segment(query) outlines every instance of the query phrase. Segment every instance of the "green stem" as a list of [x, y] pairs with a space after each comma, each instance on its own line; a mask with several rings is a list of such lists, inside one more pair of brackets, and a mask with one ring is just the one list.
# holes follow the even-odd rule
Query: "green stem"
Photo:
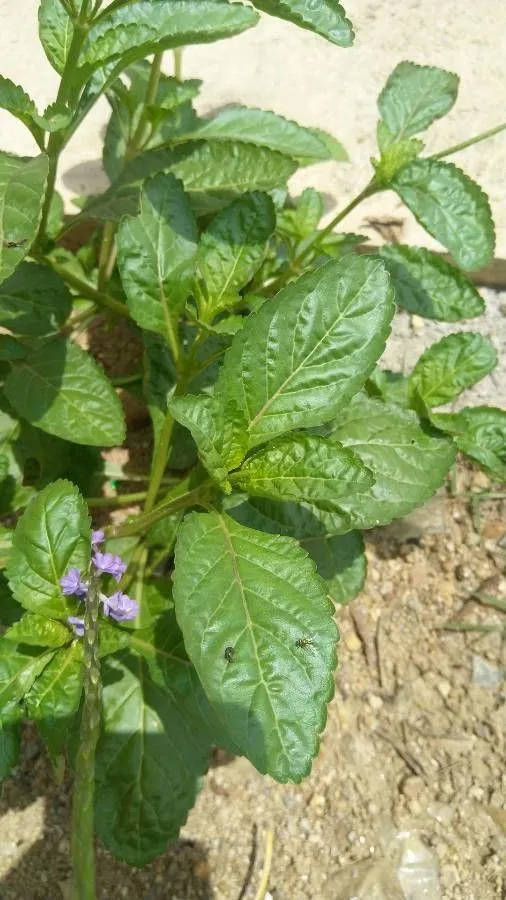
[[85, 603], [85, 630], [83, 640], [84, 664], [84, 700], [80, 731], [80, 735], [75, 764], [75, 779], [73, 791], [72, 828], [73, 900], [96, 900], [94, 827], [95, 756], [100, 727], [101, 705], [101, 688], [99, 646], [99, 581], [97, 576], [93, 575], [90, 580], [88, 593]]
[[[163, 56], [163, 52], [154, 55], [142, 110], [136, 130], [126, 149], [125, 156], [125, 162], [135, 157], [141, 148], [147, 136], [146, 132], [149, 124], [149, 107], [155, 103], [160, 79]], [[103, 292], [114, 271], [117, 251], [115, 239], [118, 223], [111, 221], [107, 221], [103, 228], [99, 257], [98, 288]]]
[[146, 132], [149, 121], [149, 107], [155, 105], [159, 85], [163, 55], [163, 51], [154, 55], [151, 67], [150, 76], [147, 87], [143, 107], [138, 124], [126, 154], [126, 159], [129, 160], [139, 152], [146, 138]]
[[294, 256], [291, 268], [280, 276], [267, 286], [267, 290], [270, 295], [278, 291], [289, 276], [296, 273], [298, 268], [304, 263], [316, 244], [333, 231], [335, 227], [359, 205], [362, 201], [375, 193], [380, 189], [373, 178], [366, 187], [347, 204], [328, 224], [325, 228], [316, 232], [312, 238], [306, 243], [302, 251]]
[[111, 497], [97, 497], [87, 498], [87, 504], [91, 507], [116, 507], [132, 505], [144, 501], [147, 495], [147, 491], [143, 491], [137, 492], [121, 494]]
[[129, 311], [125, 305], [108, 294], [93, 287], [92, 285], [76, 276], [64, 267], [42, 254], [30, 253], [31, 256], [42, 263], [50, 266], [56, 273], [60, 275], [67, 284], [75, 290], [82, 296], [93, 301], [98, 305], [110, 310], [115, 313], [123, 317], [130, 318]]
[[[74, 103], [78, 99], [73, 96], [75, 90], [74, 79], [82, 46], [88, 31], [88, 18], [89, 0], [82, 0], [81, 9], [75, 21], [73, 35], [58, 91], [55, 103], [64, 108]], [[66, 137], [65, 132], [54, 132], [49, 135], [47, 150], [49, 161], [48, 177], [40, 224], [35, 246], [40, 246], [44, 239], [50, 208], [54, 194], [59, 156], [64, 145]]]
[[174, 77], [180, 81], [182, 81], [182, 70], [183, 48], [179, 47], [174, 50], [173, 54], [174, 60]]
[[114, 387], [124, 387], [141, 382], [143, 378], [143, 373], [139, 372], [126, 376], [122, 376], [114, 378], [109, 379]]
[[104, 224], [99, 257], [98, 280], [98, 287], [99, 291], [104, 291], [113, 271], [116, 259], [116, 251], [115, 238], [117, 227], [117, 223], [113, 221], [108, 221]]
[[144, 532], [157, 522], [177, 511], [188, 508], [195, 505], [199, 505], [209, 490], [213, 486], [211, 480], [203, 482], [198, 488], [188, 491], [178, 497], [160, 504], [149, 512], [137, 516], [132, 522], [108, 528], [107, 533], [107, 537], [124, 537], [138, 534]]
[[144, 507], [144, 513], [150, 513], [155, 504], [164, 474], [168, 459], [174, 421], [170, 413], [167, 413], [163, 427], [159, 436], [155, 454], [154, 454], [150, 481]]
[[430, 156], [429, 159], [439, 159], [451, 155], [490, 138], [506, 129], [506, 123], [503, 123], [495, 127], [457, 144], [451, 146]]
[[95, 21], [97, 22], [101, 20], [104, 16], [108, 16], [114, 11], [133, 2], [133, 0], [113, 0], [100, 14]]

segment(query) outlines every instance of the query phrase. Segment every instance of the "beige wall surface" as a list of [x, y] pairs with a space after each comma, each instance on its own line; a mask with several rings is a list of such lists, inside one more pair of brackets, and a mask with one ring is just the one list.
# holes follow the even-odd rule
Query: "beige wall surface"
[[[294, 189], [312, 184], [326, 192], [341, 206], [369, 179], [369, 157], [375, 153], [376, 97], [390, 71], [402, 59], [449, 68], [460, 75], [461, 85], [458, 102], [448, 117], [431, 128], [426, 145], [431, 152], [491, 127], [506, 119], [506, 0], [358, 0], [343, 2], [358, 34], [355, 47], [344, 50], [290, 24], [265, 16], [257, 27], [234, 38], [212, 45], [188, 48], [184, 57], [184, 74], [205, 79], [199, 106], [202, 113], [233, 101], [268, 108], [305, 124], [326, 128], [345, 143], [351, 159], [349, 164], [324, 163], [296, 174]], [[42, 108], [54, 99], [59, 78], [47, 62], [37, 39], [37, 0], [0, 0], [0, 72], [23, 86]], [[62, 163], [59, 185], [67, 198], [86, 190], [95, 191], [104, 183], [97, 164], [101, 150], [101, 135], [107, 115], [107, 102], [101, 101], [67, 148]], [[479, 181], [491, 197], [498, 231], [498, 254], [506, 256], [506, 131], [490, 141], [462, 152], [454, 159]], [[399, 215], [407, 221], [401, 238], [407, 241], [420, 239], [417, 227], [392, 194], [371, 199], [347, 221], [346, 227], [359, 228], [367, 215]], [[28, 154], [35, 151], [32, 139], [21, 123], [0, 111], [0, 148]], [[171, 54], [167, 53], [166, 68], [170, 72]]]

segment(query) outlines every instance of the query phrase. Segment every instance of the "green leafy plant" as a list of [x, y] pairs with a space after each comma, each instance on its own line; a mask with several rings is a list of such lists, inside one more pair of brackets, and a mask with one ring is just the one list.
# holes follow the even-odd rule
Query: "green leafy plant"
[[[297, 782], [311, 771], [333, 690], [338, 635], [334, 612], [359, 593], [367, 572], [361, 531], [388, 523], [424, 502], [443, 485], [459, 451], [498, 481], [506, 476], [506, 411], [486, 407], [440, 410], [494, 369], [497, 354], [489, 341], [473, 332], [451, 334], [426, 350], [407, 377], [379, 366], [397, 307], [430, 319], [456, 323], [482, 314], [485, 305], [467, 273], [487, 264], [494, 252], [494, 230], [488, 200], [477, 184], [445, 157], [506, 127], [502, 126], [427, 158], [419, 135], [454, 106], [459, 79], [450, 72], [402, 61], [379, 96], [378, 154], [369, 183], [349, 205], [323, 226], [323, 198], [311, 188], [292, 199], [286, 183], [296, 168], [323, 160], [344, 161], [347, 153], [335, 137], [267, 111], [236, 106], [202, 119], [193, 107], [201, 82], [182, 79], [182, 46], [224, 39], [256, 24], [259, 10], [292, 22], [344, 48], [354, 34], [341, 6], [333, 0], [254, 0], [253, 5], [209, 0], [41, 0], [38, 33], [49, 62], [61, 76], [57, 98], [42, 115], [21, 87], [0, 78], [0, 104], [27, 125], [40, 151], [31, 159], [0, 152], [0, 347], [2, 389], [0, 405], [1, 621], [5, 627], [0, 642], [0, 771], [5, 777], [16, 763], [22, 718], [34, 720], [56, 765], [67, 757], [75, 773], [73, 834], [74, 898], [95, 898], [93, 829], [117, 856], [138, 867], [159, 855], [184, 823], [216, 745], [242, 755], [277, 780]], [[127, 431], [116, 384], [76, 341], [83, 326], [123, 320], [143, 350], [143, 368], [122, 382], [148, 408], [154, 433], [150, 472], [112, 466], [99, 451], [122, 444]], [[102, 94], [111, 106], [102, 159], [111, 184], [102, 195], [78, 199], [79, 213], [67, 217], [54, 185], [61, 151]], [[394, 190], [428, 232], [450, 251], [450, 259], [426, 249], [389, 244], [369, 253], [364, 237], [335, 229], [363, 199], [385, 190]], [[89, 508], [140, 505], [139, 511], [91, 533]], [[83, 224], [90, 238], [73, 253], [65, 248], [65, 236]], [[174, 49], [175, 76], [162, 72], [162, 53]], [[138, 488], [104, 496], [101, 489], [110, 482]]]

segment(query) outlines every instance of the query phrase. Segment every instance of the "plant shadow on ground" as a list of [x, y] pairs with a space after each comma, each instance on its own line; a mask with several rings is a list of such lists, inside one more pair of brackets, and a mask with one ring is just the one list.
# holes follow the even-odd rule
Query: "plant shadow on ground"
[[[0, 852], [5, 856], [12, 856], [12, 865], [0, 881], [0, 900], [67, 900], [70, 896], [70, 833], [71, 783], [69, 778], [58, 784], [44, 749], [33, 728], [26, 726], [21, 759], [13, 775], [4, 784], [0, 806], [1, 833]], [[214, 895], [208, 877], [207, 853], [202, 844], [190, 839], [181, 839], [169, 845], [165, 853], [144, 869], [136, 869], [118, 861], [97, 841], [97, 900], [118, 900], [125, 897], [146, 900], [173, 900], [183, 897], [193, 900], [212, 900]], [[38, 839], [23, 851], [27, 835], [39, 834]]]

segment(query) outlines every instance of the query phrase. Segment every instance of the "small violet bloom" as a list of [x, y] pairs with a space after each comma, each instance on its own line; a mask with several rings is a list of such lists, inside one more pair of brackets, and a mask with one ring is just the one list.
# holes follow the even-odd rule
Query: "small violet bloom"
[[73, 616], [69, 616], [67, 620], [70, 626], [72, 626], [73, 630], [77, 637], [83, 637], [85, 629], [84, 623], [84, 619], [80, 617]]
[[103, 553], [97, 550], [93, 557], [93, 563], [95, 567], [99, 572], [112, 575], [118, 583], [120, 581], [123, 574], [126, 570], [127, 566], [120, 557], [107, 552]]
[[135, 619], [138, 613], [139, 607], [137, 602], [133, 599], [119, 590], [109, 597], [101, 595], [102, 603], [103, 601], [105, 615], [110, 616], [119, 622]]
[[99, 529], [97, 530], [93, 530], [91, 536], [91, 542], [94, 547], [104, 542], [105, 538], [105, 534], [103, 530]]
[[86, 597], [88, 590], [87, 584], [81, 581], [81, 574], [78, 568], [72, 568], [60, 579], [60, 583], [63, 594], [67, 596], [74, 595], [80, 598]]

